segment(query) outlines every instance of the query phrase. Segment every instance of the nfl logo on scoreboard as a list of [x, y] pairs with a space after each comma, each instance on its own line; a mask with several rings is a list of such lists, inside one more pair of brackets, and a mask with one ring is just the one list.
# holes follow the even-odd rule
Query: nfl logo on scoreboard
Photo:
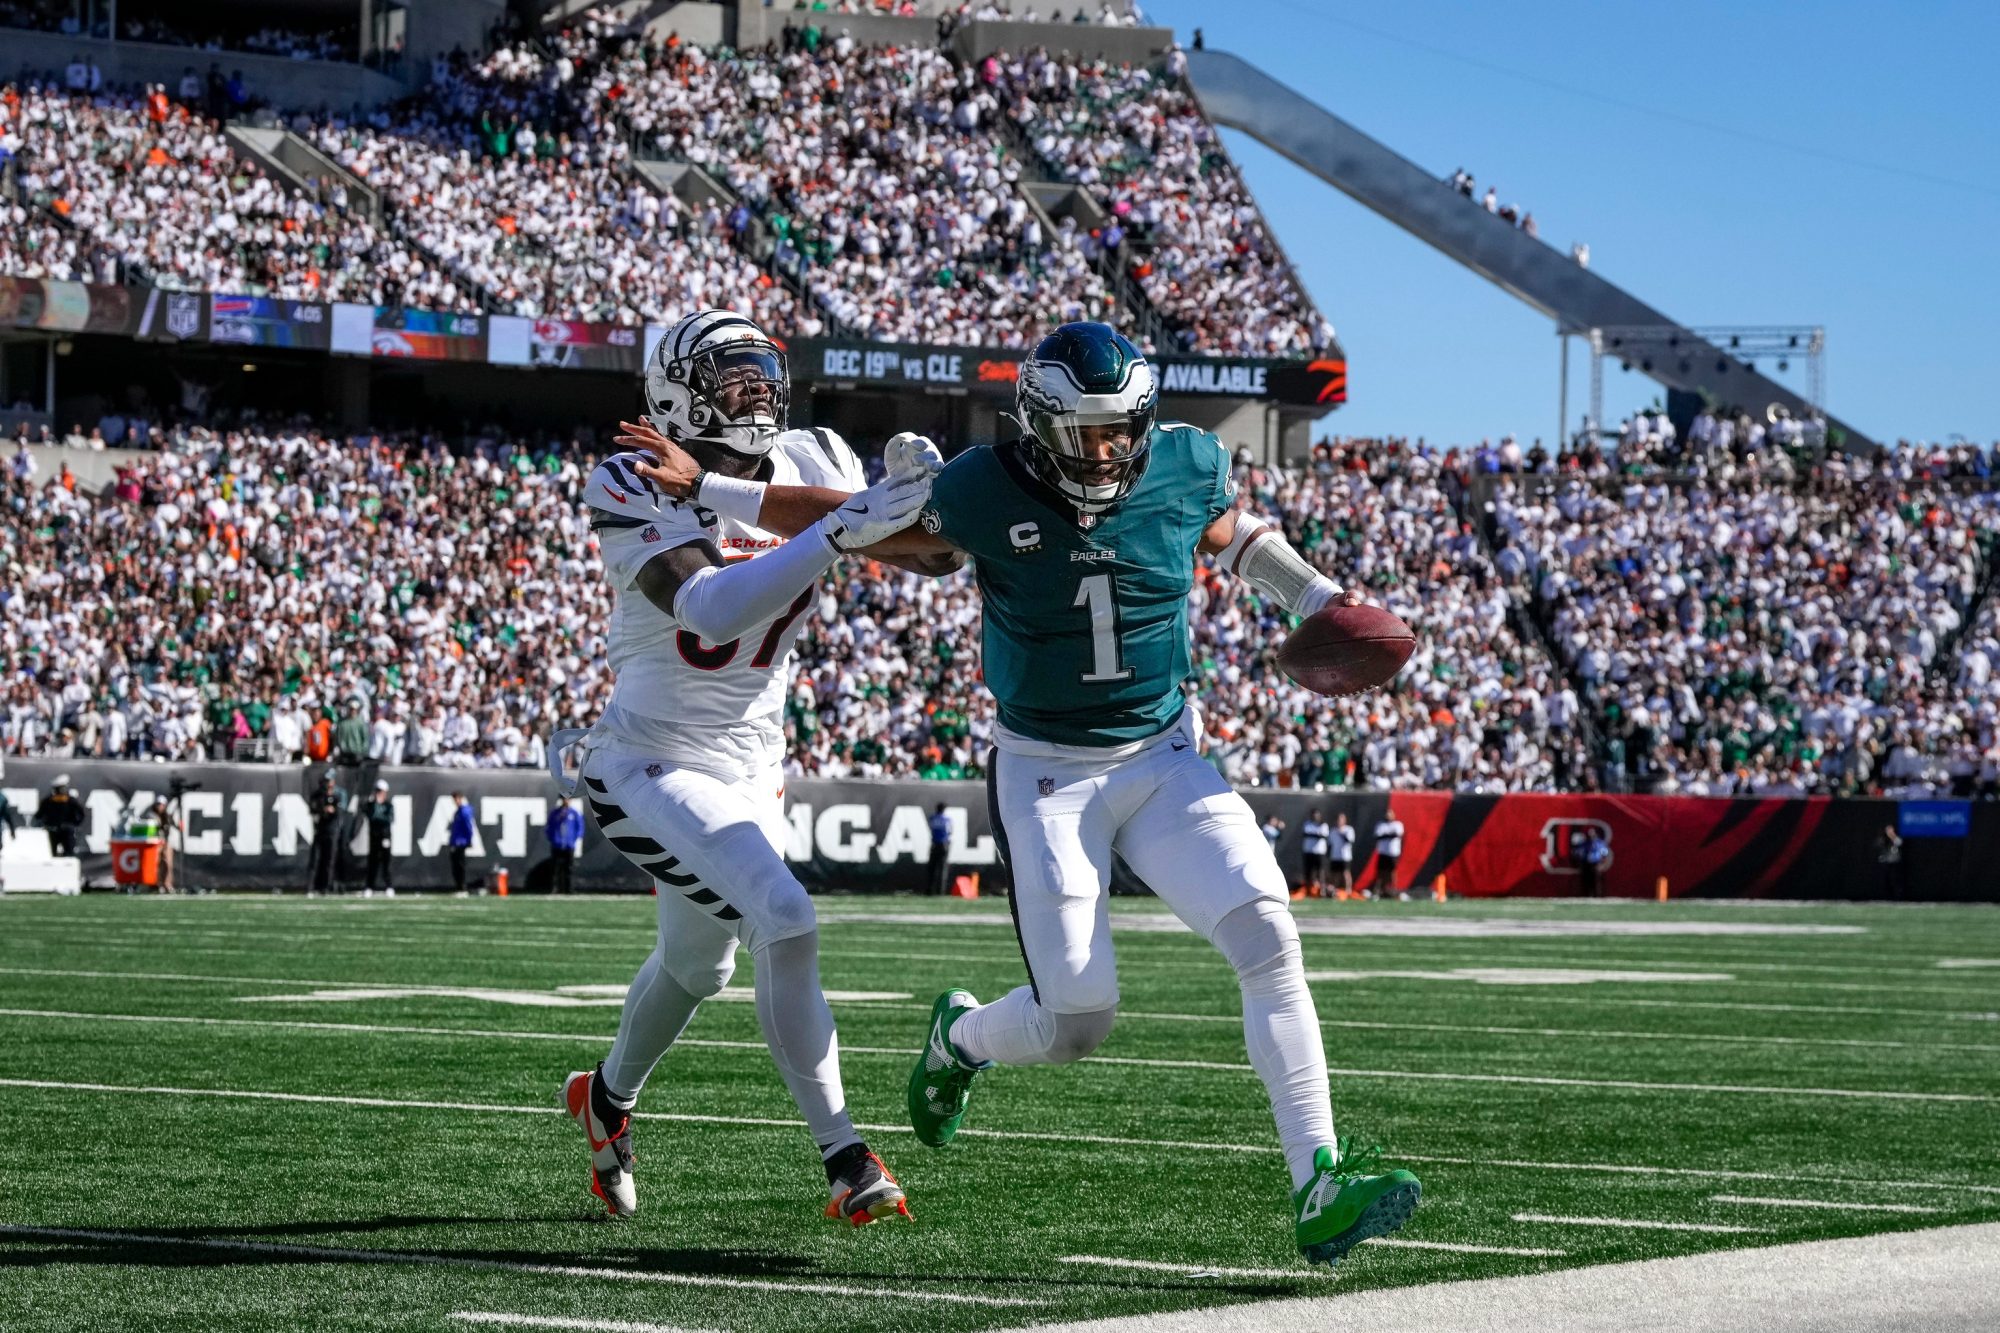
[[174, 295], [169, 297], [165, 322], [166, 329], [174, 338], [185, 339], [192, 338], [199, 328], [201, 296], [195, 295]]

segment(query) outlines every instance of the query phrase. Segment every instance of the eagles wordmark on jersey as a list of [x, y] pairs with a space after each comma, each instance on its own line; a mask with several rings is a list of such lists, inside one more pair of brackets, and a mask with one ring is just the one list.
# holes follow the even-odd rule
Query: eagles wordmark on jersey
[[1185, 706], [1180, 686], [1191, 670], [1187, 600], [1202, 533], [1235, 502], [1229, 453], [1212, 434], [1178, 422], [1153, 428], [1143, 471], [1121, 503], [1083, 527], [1063, 498], [1029, 467], [1018, 442], [975, 448], [953, 460], [937, 477], [923, 526], [973, 556], [983, 604], [983, 668], [1003, 725], [1026, 738], [1064, 745], [1117, 746], [1156, 735], [1172, 724]]

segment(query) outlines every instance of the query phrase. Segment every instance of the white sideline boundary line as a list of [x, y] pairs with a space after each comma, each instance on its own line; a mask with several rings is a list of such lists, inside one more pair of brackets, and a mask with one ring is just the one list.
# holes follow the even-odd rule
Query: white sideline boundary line
[[1641, 1230], [1681, 1231], [1720, 1234], [1757, 1234], [1762, 1229], [1738, 1225], [1726, 1224], [1556, 1215], [1528, 1212], [1511, 1214], [1511, 1220], [1519, 1222]]
[[1933, 1207], [1905, 1204], [1877, 1203], [1853, 1203], [1823, 1200], [1717, 1194], [1710, 1196], [1710, 1202], [1738, 1205], [1845, 1211], [1862, 1211], [1905, 1214], [1939, 1214], [1950, 1210]]
[[983, 1296], [950, 1292], [914, 1291], [896, 1287], [867, 1288], [820, 1282], [794, 1282], [568, 1265], [528, 1263], [439, 1254], [202, 1238], [163, 1237], [140, 1232], [0, 1224], [0, 1236], [48, 1239], [77, 1239], [325, 1259], [333, 1261], [461, 1268], [536, 1275], [801, 1294], [896, 1299], [1005, 1307], [1041, 1306], [1047, 1302], [1031, 1298]]
[[1773, 1245], [1759, 1244], [1640, 1261], [1562, 1268], [1534, 1274], [1319, 1293], [1307, 1289], [1276, 1299], [1187, 1310], [1036, 1325], [1031, 1333], [1267, 1333], [1273, 1329], [1366, 1330], [1370, 1333], [1516, 1333], [1524, 1328], [1564, 1333], [1640, 1327], [1690, 1333], [1989, 1333], [2000, 1324], [2000, 1224], [1982, 1224]]
[[576, 1330], [580, 1333], [715, 1333], [711, 1330], [690, 1329], [680, 1326], [644, 1322], [484, 1311], [454, 1311], [447, 1316], [452, 1320], [474, 1325], [569, 1330]]
[[[1613, 1089], [1630, 1091], [1728, 1095], [1783, 1096], [1961, 1104], [1988, 1104], [2000, 1101], [2000, 1097], [1985, 1094], [1692, 1083], [1426, 1071], [1374, 1070], [1329, 1066], [1329, 1075], [1364, 1079]], [[272, 1020], [271, 1026], [351, 1032], [375, 1031], [422, 1035], [512, 1036], [528, 1039], [601, 1040], [601, 1033], [579, 1036], [390, 1025], [346, 1025]], [[1092, 1057], [1086, 1062], [1140, 1067], [1229, 1072], [1252, 1072], [1248, 1063], [1128, 1057]], [[201, 1025], [235, 1025], [246, 1020], [89, 1014], [78, 1011], [47, 1011], [0, 1009], [0, 1014], [33, 1015], [75, 1019], [107, 1018], [113, 1021], [178, 1022]], [[762, 1042], [687, 1038], [687, 1045], [722, 1049], [763, 1050]], [[915, 1054], [907, 1049], [857, 1046], [842, 1048], [854, 1054], [908, 1056]]]
[[[1886, 1188], [1941, 1189], [2000, 1196], [2000, 1185], [1797, 1175], [1783, 1173], [1618, 1164], [1492, 1159], [1394, 1152], [1389, 1155], [1411, 1162], [1496, 1168], [1569, 1171]], [[201, 1089], [0, 1078], [0, 1086], [26, 1089], [170, 1095], [358, 1106], [394, 1109], [448, 1110], [478, 1113], [549, 1115], [565, 1113], [561, 1107], [456, 1102], [234, 1089]], [[1150, 1148], [1277, 1155], [1276, 1145], [1149, 1139], [1102, 1135], [965, 1128], [959, 1136], [1064, 1144], [1086, 1143], [1125, 1148]], [[634, 1119], [741, 1126], [804, 1128], [804, 1120], [693, 1113], [634, 1112]], [[913, 1133], [907, 1124], [861, 1123], [856, 1127], [870, 1133]]]

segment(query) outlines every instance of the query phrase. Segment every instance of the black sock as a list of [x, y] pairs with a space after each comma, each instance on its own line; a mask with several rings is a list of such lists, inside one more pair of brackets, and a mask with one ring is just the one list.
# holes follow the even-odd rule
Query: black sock
[[824, 1164], [830, 1184], [869, 1156], [869, 1150], [864, 1142], [856, 1142], [835, 1152], [832, 1156], [825, 1159]]
[[620, 1133], [629, 1115], [629, 1108], [621, 1108], [611, 1101], [603, 1076], [601, 1063], [591, 1083], [591, 1111], [604, 1126], [614, 1139]]

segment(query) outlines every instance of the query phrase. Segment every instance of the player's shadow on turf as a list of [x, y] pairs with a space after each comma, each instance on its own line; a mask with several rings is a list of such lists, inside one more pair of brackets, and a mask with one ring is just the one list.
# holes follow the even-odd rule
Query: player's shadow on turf
[[[540, 1221], [570, 1221], [568, 1214], [539, 1217], [478, 1218], [402, 1216], [338, 1221], [284, 1223], [255, 1228], [125, 1228], [120, 1235], [88, 1238], [0, 1232], [0, 1269], [71, 1265], [192, 1268], [262, 1264], [273, 1266], [343, 1262], [332, 1246], [291, 1249], [252, 1250], [213, 1248], [200, 1243], [212, 1240], [224, 1244], [247, 1237], [390, 1230], [405, 1226], [522, 1224]], [[1046, 1277], [984, 1273], [830, 1272], [816, 1261], [802, 1257], [723, 1249], [653, 1248], [610, 1249], [597, 1252], [473, 1248], [373, 1250], [353, 1246], [354, 1264], [420, 1261], [469, 1262], [574, 1267], [614, 1267], [620, 1272], [775, 1278], [823, 1278], [836, 1275], [845, 1280], [926, 1286], [955, 1291], [973, 1287], [1058, 1291], [1074, 1296], [1088, 1289], [1132, 1288], [1131, 1279], [1076, 1276]], [[1196, 1292], [1246, 1297], [1270, 1297], [1301, 1294], [1297, 1284], [1179, 1279], [1141, 1283], [1148, 1293]]]
[[[760, 1277], [820, 1276], [823, 1271], [815, 1261], [804, 1257], [731, 1249], [612, 1247], [597, 1251], [439, 1247], [371, 1249], [360, 1246], [329, 1246], [301, 1240], [295, 1250], [278, 1240], [254, 1241], [250, 1237], [319, 1236], [388, 1231], [411, 1226], [521, 1225], [539, 1222], [573, 1222], [573, 1213], [537, 1217], [479, 1218], [392, 1215], [374, 1219], [280, 1223], [244, 1228], [203, 1227], [126, 1228], [99, 1238], [0, 1232], [0, 1269], [37, 1267], [57, 1263], [87, 1263], [166, 1267], [347, 1262], [374, 1263], [405, 1261], [473, 1262], [564, 1267], [611, 1267], [621, 1272]], [[272, 1249], [223, 1248], [235, 1240]], [[345, 1259], [339, 1251], [351, 1251], [353, 1259]]]
[[474, 1227], [503, 1225], [513, 1227], [543, 1223], [570, 1223], [578, 1216], [572, 1212], [500, 1217], [398, 1215], [318, 1221], [306, 1220], [224, 1229], [208, 1226], [170, 1227], [122, 1230], [157, 1238], [224, 1239], [235, 1237], [303, 1235], [379, 1232], [408, 1228], [440, 1226]]

